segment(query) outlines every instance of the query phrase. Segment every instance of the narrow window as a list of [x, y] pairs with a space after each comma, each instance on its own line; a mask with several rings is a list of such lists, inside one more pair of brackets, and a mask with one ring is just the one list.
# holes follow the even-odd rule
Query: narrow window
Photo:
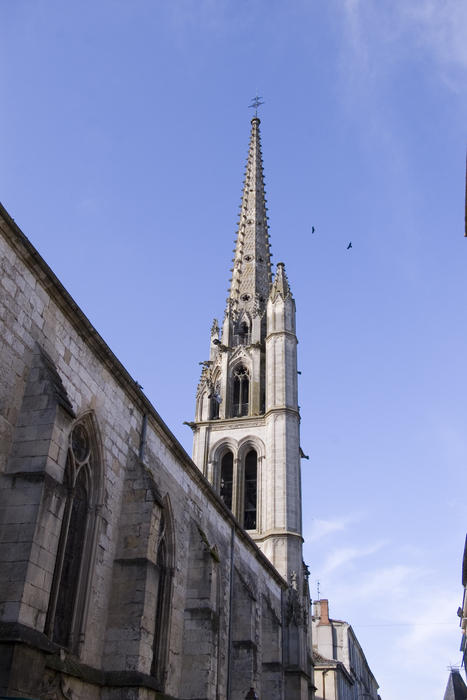
[[233, 478], [233, 456], [232, 452], [227, 452], [223, 457], [221, 463], [220, 488], [220, 495], [226, 506], [230, 509], [232, 509], [232, 500]]
[[163, 681], [163, 641], [167, 632], [164, 628], [164, 624], [165, 602], [167, 594], [167, 562], [166, 547], [164, 539], [164, 518], [162, 514], [160, 530], [162, 534], [162, 538], [159, 543], [156, 562], [158, 579], [157, 583], [156, 606], [155, 627], [153, 654], [152, 673], [161, 684]]
[[75, 649], [81, 630], [85, 599], [92, 558], [92, 532], [96, 526], [95, 512], [92, 508], [93, 492], [95, 497], [97, 476], [96, 474], [95, 449], [86, 425], [82, 421], [73, 428], [70, 437], [68, 455], [65, 474], [65, 483], [68, 492], [65, 503], [45, 628], [48, 635], [60, 646]]
[[153, 656], [151, 668], [151, 673], [155, 678], [158, 684], [159, 690], [164, 691], [167, 669], [168, 644], [170, 637], [170, 620], [173, 567], [173, 529], [170, 506], [166, 504], [161, 514], [157, 544], [156, 562], [155, 601], [155, 622], [153, 644]]
[[246, 455], [244, 473], [244, 526], [246, 530], [256, 529], [257, 513], [257, 456], [256, 451], [252, 450]]
[[64, 546], [63, 563], [61, 569], [60, 583], [58, 587], [57, 597], [52, 640], [61, 646], [68, 647], [72, 621], [77, 597], [78, 585], [86, 528], [86, 520], [88, 501], [86, 486], [85, 471], [80, 469], [74, 489], [67, 505], [68, 526], [66, 534], [66, 542]]
[[232, 413], [233, 417], [248, 416], [249, 404], [249, 379], [247, 369], [241, 365], [234, 370], [233, 385], [233, 400]]

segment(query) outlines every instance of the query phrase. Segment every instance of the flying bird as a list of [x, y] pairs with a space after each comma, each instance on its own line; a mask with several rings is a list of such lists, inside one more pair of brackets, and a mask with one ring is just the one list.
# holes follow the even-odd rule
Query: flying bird
[[312, 226], [312, 232], [311, 230], [312, 234], [315, 232], [315, 228], [316, 227]]
[[352, 242], [349, 242], [348, 247], [347, 245], [347, 250], [351, 248], [352, 248]]

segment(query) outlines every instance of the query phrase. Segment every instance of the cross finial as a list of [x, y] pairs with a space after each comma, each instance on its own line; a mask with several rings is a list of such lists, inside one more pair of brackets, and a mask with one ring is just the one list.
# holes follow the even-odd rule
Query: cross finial
[[319, 602], [320, 599], [320, 582], [318, 579], [317, 584], [317, 598]]
[[255, 117], [259, 116], [258, 115], [257, 113], [259, 107], [265, 103], [261, 101], [262, 99], [263, 98], [257, 95], [252, 99], [251, 105], [250, 103], [249, 108], [254, 108], [255, 110]]

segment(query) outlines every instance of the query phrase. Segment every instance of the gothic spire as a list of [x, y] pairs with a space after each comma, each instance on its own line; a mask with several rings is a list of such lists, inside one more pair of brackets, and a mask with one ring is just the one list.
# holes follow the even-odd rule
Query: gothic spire
[[284, 263], [280, 262], [277, 266], [276, 274], [272, 285], [270, 294], [272, 301], [276, 301], [275, 300], [279, 294], [284, 300], [288, 297], [292, 297], [292, 295], [289, 284], [285, 269]]
[[238, 313], [244, 309], [251, 312], [263, 311], [268, 297], [271, 281], [271, 265], [262, 159], [259, 129], [260, 119], [255, 116], [251, 121], [251, 132], [237, 235], [233, 271], [228, 302], [232, 311]]

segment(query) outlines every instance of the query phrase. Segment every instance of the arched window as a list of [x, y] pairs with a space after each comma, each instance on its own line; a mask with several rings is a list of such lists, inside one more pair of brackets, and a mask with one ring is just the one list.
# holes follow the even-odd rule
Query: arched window
[[92, 439], [87, 419], [75, 425], [71, 432], [65, 473], [66, 497], [46, 622], [46, 633], [59, 645], [75, 650], [82, 630], [82, 624], [92, 559], [93, 535], [96, 525], [95, 509], [98, 477], [96, 441]]
[[233, 393], [232, 416], [235, 417], [244, 416], [248, 415], [249, 409], [249, 378], [247, 370], [243, 365], [240, 365], [235, 368], [233, 375]]
[[156, 568], [155, 613], [155, 622], [153, 648], [153, 658], [151, 668], [151, 673], [156, 679], [161, 690], [163, 690], [165, 681], [167, 664], [168, 644], [170, 636], [170, 620], [171, 594], [173, 571], [173, 532], [170, 507], [166, 505], [161, 514], [159, 526], [159, 533], [157, 543]]
[[233, 454], [229, 450], [223, 457], [221, 461], [220, 484], [220, 496], [228, 508], [232, 509], [233, 479]]
[[257, 454], [255, 450], [252, 450], [247, 453], [245, 460], [244, 471], [244, 525], [245, 529], [256, 529], [257, 525]]

